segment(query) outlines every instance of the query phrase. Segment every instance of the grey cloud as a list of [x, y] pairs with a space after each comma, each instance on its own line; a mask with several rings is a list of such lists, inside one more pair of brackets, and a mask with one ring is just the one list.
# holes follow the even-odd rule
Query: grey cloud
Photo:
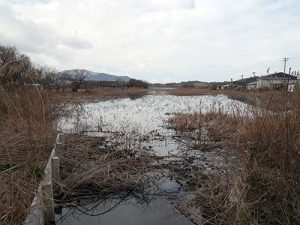
[[[111, 72], [135, 76], [140, 79], [157, 80], [163, 81], [171, 77], [175, 80], [191, 79], [208, 80], [224, 80], [250, 74], [255, 70], [258, 74], [265, 72], [266, 68], [271, 66], [271, 70], [281, 70], [281, 56], [299, 58], [298, 49], [300, 49], [300, 32], [297, 24], [300, 19], [300, 15], [295, 12], [300, 10], [299, 0], [279, 1], [243, 0], [238, 3], [234, 0], [146, 0], [116, 0], [112, 1], [102, 0], [88, 0], [84, 1], [76, 0], [57, 0], [36, 4], [34, 0], [28, 2], [32, 4], [24, 4], [20, 0], [17, 5], [8, 1], [0, 6], [1, 19], [0, 24], [0, 41], [16, 45], [23, 51], [27, 52], [39, 62], [44, 62], [62, 69], [80, 67], [102, 72]], [[293, 67], [300, 67], [300, 60], [289, 60], [289, 65]]]
[[74, 37], [75, 38], [66, 38], [68, 39], [64, 40], [64, 44], [72, 48], [77, 49], [88, 49], [92, 48], [93, 45], [89, 41]]
[[[0, 12], [2, 20], [0, 22], [0, 43], [11, 45], [15, 45], [19, 50], [38, 59], [37, 63], [48, 63], [43, 59], [51, 57], [53, 58], [52, 62], [57, 61], [57, 64], [63, 64], [67, 61], [69, 63], [73, 56], [68, 50], [64, 50], [64, 54], [61, 54], [61, 46], [67, 47], [71, 49], [87, 49], [92, 47], [91, 43], [78, 37], [75, 37], [67, 35], [63, 35], [57, 32], [47, 24], [39, 23], [33, 20], [27, 19], [20, 19], [16, 13], [15, 14], [10, 4], [5, 3], [1, 3], [0, 6]], [[40, 55], [41, 60], [38, 60]]]
[[50, 0], [11, 0], [11, 2], [16, 3], [29, 4], [42, 3], [46, 3], [52, 1]]

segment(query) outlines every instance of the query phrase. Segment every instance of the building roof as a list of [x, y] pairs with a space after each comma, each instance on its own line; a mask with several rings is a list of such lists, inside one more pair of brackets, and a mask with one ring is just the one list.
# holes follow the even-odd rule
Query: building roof
[[251, 77], [247, 78], [244, 78], [233, 82], [233, 83], [238, 85], [245, 86], [249, 83], [255, 82], [257, 81], [257, 77]]
[[251, 82], [246, 85], [257, 85], [257, 82]]
[[266, 80], [275, 80], [273, 79], [280, 80], [297, 80], [297, 77], [292, 75], [291, 75], [281, 72], [277, 73], [272, 74], [259, 77], [259, 79]]

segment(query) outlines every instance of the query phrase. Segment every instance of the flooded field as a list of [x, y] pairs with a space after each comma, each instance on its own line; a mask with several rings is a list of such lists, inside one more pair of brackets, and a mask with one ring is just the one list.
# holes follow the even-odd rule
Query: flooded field
[[84, 129], [91, 131], [113, 131], [118, 131], [122, 130], [127, 131], [133, 131], [138, 133], [145, 134], [155, 130], [165, 133], [166, 131], [166, 120], [171, 116], [177, 113], [188, 113], [201, 111], [203, 112], [211, 110], [228, 112], [229, 113], [234, 113], [236, 108], [237, 109], [245, 108], [245, 104], [230, 99], [223, 95], [211, 96], [207, 95], [201, 96], [183, 96], [161, 95], [150, 95], [134, 100], [128, 98], [102, 102], [84, 103], [78, 106], [71, 117], [63, 118], [60, 122], [59, 126], [63, 131], [72, 132], [77, 130]]
[[200, 224], [199, 220], [192, 222], [188, 215], [184, 215], [177, 204], [180, 199], [185, 198], [188, 194], [183, 187], [185, 183], [193, 183], [195, 178], [194, 174], [200, 171], [204, 174], [215, 173], [221, 173], [227, 168], [227, 164], [221, 159], [222, 149], [217, 148], [200, 151], [190, 148], [180, 136], [172, 125], [168, 123], [168, 119], [179, 113], [187, 113], [213, 111], [230, 113], [236, 113], [235, 110], [246, 110], [247, 105], [230, 99], [223, 95], [213, 96], [186, 96], [182, 97], [166, 95], [149, 95], [138, 99], [121, 99], [101, 102], [85, 103], [70, 107], [73, 111], [71, 116], [62, 118], [58, 126], [64, 133], [78, 133], [107, 138], [104, 144], [97, 148], [102, 149], [110, 147], [114, 149], [122, 145], [126, 145], [125, 149], [130, 149], [131, 153], [127, 157], [142, 158], [146, 155], [151, 158], [150, 165], [165, 170], [160, 173], [159, 179], [155, 178], [150, 185], [144, 188], [142, 192], [122, 192], [120, 197], [118, 192], [102, 197], [92, 198], [74, 203], [75, 207], [71, 203], [61, 207], [56, 217], [56, 224], [101, 224], [105, 225], [122, 224], [126, 225], [143, 224], [156, 224], [160, 225], [177, 224]]

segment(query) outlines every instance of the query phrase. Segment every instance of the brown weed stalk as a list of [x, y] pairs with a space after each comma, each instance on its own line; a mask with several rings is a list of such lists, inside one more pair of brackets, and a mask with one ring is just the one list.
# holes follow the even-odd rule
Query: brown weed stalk
[[42, 175], [45, 163], [50, 153], [53, 139], [55, 135], [52, 124], [55, 118], [55, 111], [48, 99], [46, 94], [32, 88], [20, 87], [14, 87], [9, 90], [0, 85], [0, 114], [1, 118], [0, 125], [0, 200], [0, 218], [1, 224], [22, 224], [24, 220]]
[[[212, 175], [200, 184], [196, 191], [197, 201], [201, 208], [198, 212], [201, 216], [204, 224], [300, 224], [300, 156], [299, 152], [300, 146], [300, 119], [299, 108], [300, 98], [299, 93], [265, 93], [257, 97], [257, 107], [250, 111], [248, 115], [231, 115], [220, 112], [198, 113], [187, 115], [179, 115], [171, 120], [178, 130], [188, 132], [187, 136], [195, 138], [195, 131], [205, 130], [205, 142], [218, 143], [233, 160], [227, 162], [237, 164], [239, 169], [228, 171], [225, 176]], [[203, 136], [198, 136], [198, 143], [203, 143]]]

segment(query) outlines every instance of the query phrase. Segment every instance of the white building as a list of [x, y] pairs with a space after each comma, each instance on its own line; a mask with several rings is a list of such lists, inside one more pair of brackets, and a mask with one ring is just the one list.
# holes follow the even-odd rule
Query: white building
[[259, 77], [257, 80], [257, 84], [256, 88], [259, 89], [269, 89], [280, 90], [285, 89], [288, 85], [289, 84], [291, 88], [295, 86], [292, 86], [297, 84], [297, 78], [298, 77], [287, 74], [281, 73], [275, 73], [270, 75]]

